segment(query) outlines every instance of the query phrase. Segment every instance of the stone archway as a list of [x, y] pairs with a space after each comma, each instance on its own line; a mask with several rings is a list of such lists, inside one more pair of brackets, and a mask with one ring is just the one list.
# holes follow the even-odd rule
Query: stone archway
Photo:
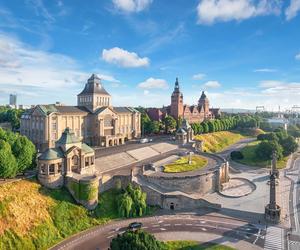
[[124, 144], [122, 142], [122, 138], [119, 138], [119, 145], [120, 145]]
[[109, 141], [109, 146], [113, 146], [113, 140], [111, 138]]
[[174, 211], [173, 210], [175, 209], [175, 205], [172, 201], [170, 204], [170, 210]]

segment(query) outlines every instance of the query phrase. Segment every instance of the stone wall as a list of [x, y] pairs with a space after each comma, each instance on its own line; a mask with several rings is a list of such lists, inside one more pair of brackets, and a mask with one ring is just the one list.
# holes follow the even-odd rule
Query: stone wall
[[63, 186], [64, 184], [64, 178], [61, 174], [51, 175], [46, 175], [38, 174], [38, 179], [41, 184], [46, 187], [49, 188], [53, 189], [54, 188], [59, 188]]
[[66, 176], [66, 182], [65, 184], [67, 188], [76, 201], [84, 206], [88, 209], [90, 210], [94, 209], [97, 205], [98, 203], [99, 185], [99, 181], [97, 176], [92, 176], [88, 178], [75, 179], [75, 178], [68, 176]]
[[104, 174], [100, 177], [99, 182], [99, 192], [101, 193], [106, 191], [110, 189], [118, 187], [118, 186], [122, 188], [126, 188], [131, 181], [131, 176], [127, 175], [118, 175], [112, 176], [108, 174]]
[[181, 191], [185, 193], [190, 194], [196, 193], [201, 194], [213, 193], [213, 192], [217, 191], [218, 183], [218, 175], [216, 171], [212, 172], [204, 173], [200, 175], [190, 176], [179, 176], [173, 175], [169, 177], [166, 175], [161, 176], [149, 175], [142, 176], [149, 182], [159, 186], [169, 191]]

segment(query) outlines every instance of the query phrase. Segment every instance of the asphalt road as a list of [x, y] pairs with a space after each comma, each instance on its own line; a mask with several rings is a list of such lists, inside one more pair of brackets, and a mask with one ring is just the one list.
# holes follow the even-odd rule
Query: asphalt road
[[129, 223], [135, 220], [142, 222], [144, 230], [153, 234], [164, 232], [199, 232], [199, 239], [202, 232], [220, 235], [220, 240], [222, 243], [222, 237], [230, 238], [234, 242], [242, 240], [263, 248], [264, 242], [265, 230], [256, 227], [256, 226], [243, 221], [223, 217], [207, 215], [202, 216], [192, 215], [175, 215], [167, 215], [150, 217], [137, 219], [133, 219], [114, 222], [105, 226], [100, 226], [82, 233], [81, 233], [66, 240], [52, 248], [52, 250], [73, 249], [79, 250], [83, 249], [88, 250], [99, 250], [108, 249], [111, 240], [119, 234], [121, 234], [125, 232]]

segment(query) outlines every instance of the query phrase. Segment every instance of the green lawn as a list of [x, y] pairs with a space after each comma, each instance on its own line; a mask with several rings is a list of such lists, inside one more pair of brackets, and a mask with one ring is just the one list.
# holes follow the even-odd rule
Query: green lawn
[[[241, 150], [244, 156], [244, 158], [240, 160], [236, 160], [236, 161], [246, 165], [260, 167], [270, 167], [271, 161], [269, 160], [262, 160], [256, 157], [255, 151], [260, 141], [255, 141], [248, 144], [242, 149]], [[285, 167], [287, 163], [288, 157], [284, 157], [284, 158], [277, 162], [277, 168], [280, 169]]]
[[164, 243], [166, 245], [168, 250], [233, 250], [235, 249], [227, 246], [216, 244], [200, 244], [199, 246], [199, 243], [194, 241], [169, 241]]
[[206, 166], [208, 162], [206, 158], [197, 155], [193, 155], [191, 164], [188, 163], [189, 159], [189, 156], [182, 157], [174, 162], [169, 164], [166, 164], [164, 167], [164, 172], [169, 173], [175, 173], [191, 171], [195, 170], [200, 169]]

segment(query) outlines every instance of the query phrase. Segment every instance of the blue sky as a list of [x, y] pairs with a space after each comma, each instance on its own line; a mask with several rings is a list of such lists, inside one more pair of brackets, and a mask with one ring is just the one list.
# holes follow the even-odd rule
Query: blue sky
[[196, 104], [202, 90], [206, 90], [212, 106], [227, 108], [254, 108], [259, 105], [263, 105], [270, 110], [277, 110], [279, 105], [284, 109], [300, 104], [300, 0], [173, 0], [91, 0], [87, 1], [71, 0], [0, 0], [0, 104], [8, 103], [8, 93], [18, 93], [18, 104], [53, 103], [57, 100], [69, 105], [76, 105], [76, 96], [84, 86], [89, 75], [96, 72], [103, 80], [103, 84], [113, 97], [113, 106], [160, 106], [169, 104], [175, 78], [179, 77], [185, 104]]

